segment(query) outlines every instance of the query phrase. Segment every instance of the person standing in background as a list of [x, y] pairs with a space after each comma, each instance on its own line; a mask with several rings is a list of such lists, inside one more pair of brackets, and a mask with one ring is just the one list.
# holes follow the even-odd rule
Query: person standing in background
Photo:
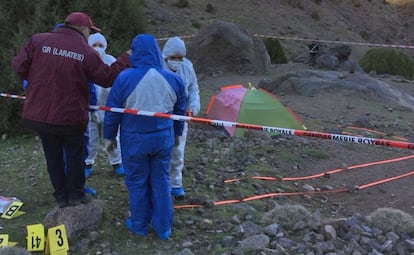
[[309, 54], [310, 54], [309, 66], [313, 67], [315, 65], [316, 57], [318, 53], [320, 48], [318, 42], [316, 41], [314, 41], [308, 45], [309, 50], [310, 50]]
[[[200, 109], [200, 105], [199, 88], [196, 74], [191, 61], [185, 57], [186, 55], [186, 49], [184, 41], [177, 37], [173, 37], [168, 39], [163, 49], [162, 54], [163, 58], [168, 69], [175, 73], [182, 78], [185, 83], [187, 95], [187, 115], [197, 115]], [[182, 173], [184, 166], [184, 155], [188, 129], [188, 123], [185, 121], [182, 135], [178, 137], [178, 144], [175, 145], [172, 152], [170, 164], [170, 174], [172, 193], [175, 199], [180, 200], [184, 199], [185, 193], [182, 180]]]
[[[103, 127], [104, 111], [99, 111], [92, 112], [92, 113], [88, 123], [89, 138], [88, 149], [88, 156], [85, 160], [85, 175], [87, 178], [91, 174], [100, 145], [103, 140]], [[88, 40], [88, 44], [95, 49], [105, 64], [109, 66], [117, 60], [111, 55], [105, 52], [108, 44], [106, 38], [100, 33], [94, 33], [89, 36]], [[119, 136], [116, 137], [117, 143], [116, 149], [110, 152], [106, 152], [109, 162], [111, 165], [115, 174], [119, 176], [124, 176], [124, 170], [122, 164], [119, 142]], [[109, 94], [110, 88], [104, 88], [95, 84], [95, 87], [97, 99], [97, 105], [105, 105], [108, 94]]]

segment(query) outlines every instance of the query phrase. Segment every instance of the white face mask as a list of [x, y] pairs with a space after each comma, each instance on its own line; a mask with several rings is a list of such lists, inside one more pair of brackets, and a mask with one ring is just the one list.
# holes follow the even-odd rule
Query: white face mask
[[101, 58], [102, 60], [105, 55], [105, 50], [103, 48], [99, 47], [94, 47], [95, 51], [99, 52], [98, 53]]
[[168, 60], [167, 59], [167, 64], [170, 69], [175, 72], [178, 70], [183, 63], [182, 61]]

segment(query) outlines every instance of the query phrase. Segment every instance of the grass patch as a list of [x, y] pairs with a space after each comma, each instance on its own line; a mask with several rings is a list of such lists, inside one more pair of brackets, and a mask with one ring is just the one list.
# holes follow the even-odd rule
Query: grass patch
[[329, 154], [324, 150], [311, 148], [307, 148], [303, 150], [303, 153], [313, 158], [321, 159], [325, 159], [329, 158]]

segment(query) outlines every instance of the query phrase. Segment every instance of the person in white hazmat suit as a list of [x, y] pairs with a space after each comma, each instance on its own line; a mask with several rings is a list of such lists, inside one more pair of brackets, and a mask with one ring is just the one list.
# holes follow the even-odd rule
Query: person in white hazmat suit
[[[100, 110], [93, 112], [91, 117], [88, 123], [89, 137], [88, 151], [89, 151], [88, 157], [84, 160], [85, 166], [85, 175], [87, 178], [91, 174], [100, 145], [103, 140], [103, 123], [105, 112]], [[105, 37], [100, 33], [94, 33], [89, 36], [88, 40], [88, 44], [96, 50], [105, 64], [109, 66], [116, 61], [116, 58], [106, 53], [107, 41]], [[116, 139], [118, 144], [117, 149], [107, 152], [109, 162], [113, 168], [115, 174], [119, 176], [124, 176], [124, 170], [122, 164], [119, 142], [119, 134]], [[97, 105], [105, 105], [110, 89], [111, 88], [104, 88], [95, 84], [94, 85], [96, 89]]]
[[[174, 72], [182, 78], [185, 83], [187, 95], [187, 114], [194, 115], [198, 115], [200, 108], [199, 88], [196, 74], [191, 61], [185, 57], [186, 55], [186, 49], [184, 41], [178, 37], [170, 37], [163, 47], [162, 56], [168, 69]], [[182, 181], [182, 173], [184, 166], [184, 156], [188, 127], [188, 123], [185, 121], [183, 133], [179, 138], [178, 144], [173, 147], [170, 164], [170, 177], [172, 190], [172, 194], [176, 200], [180, 200], [184, 198], [185, 194]]]

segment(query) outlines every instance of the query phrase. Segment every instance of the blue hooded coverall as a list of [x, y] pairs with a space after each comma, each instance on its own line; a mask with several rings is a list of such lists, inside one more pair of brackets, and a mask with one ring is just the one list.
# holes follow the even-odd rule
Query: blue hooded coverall
[[[169, 164], [171, 152], [174, 144], [174, 136], [181, 136], [184, 123], [180, 121], [174, 121], [170, 119], [111, 112], [106, 112], [104, 122], [104, 138], [114, 140], [117, 134], [118, 126], [120, 126], [120, 137], [121, 151], [125, 172], [125, 181], [129, 194], [130, 215], [129, 219], [132, 223], [132, 231], [139, 235], [147, 235], [149, 222], [160, 238], [167, 232], [171, 232], [173, 213], [171, 194], [171, 188], [169, 176]], [[106, 106], [133, 109], [143, 111], [160, 112], [181, 115], [185, 115], [187, 97], [183, 80], [172, 72], [164, 68], [160, 50], [154, 37], [150, 35], [140, 34], [133, 39], [131, 46], [132, 52], [130, 57], [131, 67], [121, 72], [115, 81], [107, 99]]]

